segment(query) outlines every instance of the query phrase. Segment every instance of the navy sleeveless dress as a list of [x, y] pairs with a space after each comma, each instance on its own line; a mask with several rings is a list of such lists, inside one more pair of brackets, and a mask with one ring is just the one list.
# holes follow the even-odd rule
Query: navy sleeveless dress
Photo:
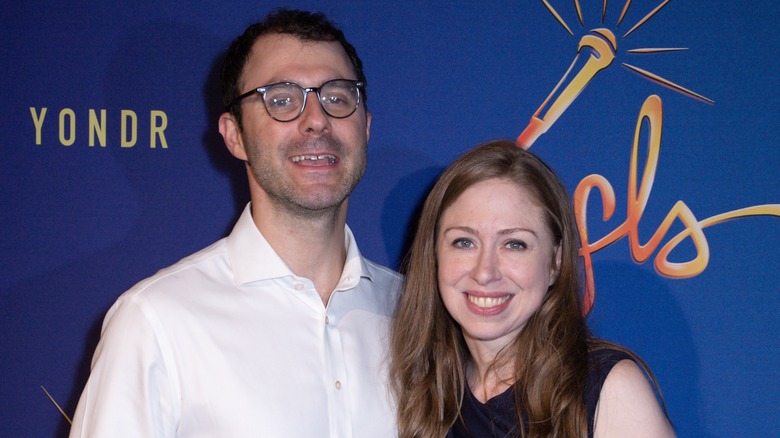
[[[461, 410], [461, 417], [455, 423], [447, 435], [448, 438], [520, 437], [515, 406], [514, 391], [513, 385], [504, 392], [490, 399], [484, 404], [477, 400], [467, 386]], [[625, 359], [632, 359], [626, 353], [611, 349], [601, 349], [589, 352], [589, 370], [586, 379], [584, 395], [588, 414], [588, 437], [592, 438], [596, 406], [602, 386], [607, 376], [615, 364]], [[523, 420], [527, 431], [527, 419], [524, 414]]]

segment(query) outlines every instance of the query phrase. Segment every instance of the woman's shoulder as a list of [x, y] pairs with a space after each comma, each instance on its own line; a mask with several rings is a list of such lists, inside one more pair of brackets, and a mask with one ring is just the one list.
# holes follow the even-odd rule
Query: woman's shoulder
[[594, 437], [640, 436], [655, 437], [675, 437], [674, 432], [668, 419], [657, 398], [653, 383], [645, 364], [633, 353], [622, 347], [608, 344], [589, 350], [589, 379], [597, 378], [598, 388], [588, 387], [588, 391], [597, 390], [595, 410], [592, 404], [593, 400], [589, 400], [589, 417], [591, 414]]
[[624, 348], [617, 345], [601, 341], [597, 344], [591, 345], [588, 351], [588, 358], [589, 370], [594, 371], [606, 370], [607, 373], [616, 364], [626, 359], [636, 361], [636, 355]]
[[589, 344], [588, 353], [588, 371], [586, 377], [585, 397], [588, 404], [588, 410], [592, 415], [595, 410], [595, 404], [598, 400], [599, 394], [604, 383], [607, 377], [615, 366], [619, 363], [623, 361], [635, 362], [639, 360], [632, 352], [618, 345], [599, 340], [595, 340]]
[[636, 437], [675, 437], [674, 431], [664, 412], [659, 404], [654, 390], [643, 370], [632, 360], [623, 360], [613, 366], [602, 388], [595, 415], [594, 438], [631, 436]]

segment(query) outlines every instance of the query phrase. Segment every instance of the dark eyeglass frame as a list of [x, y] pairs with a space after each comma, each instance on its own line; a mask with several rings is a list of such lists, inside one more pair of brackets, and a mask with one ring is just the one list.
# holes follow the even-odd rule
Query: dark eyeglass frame
[[[357, 80], [343, 79], [332, 79], [323, 83], [318, 87], [303, 87], [293, 82], [279, 82], [258, 87], [236, 97], [226, 108], [230, 110], [240, 103], [245, 98], [258, 94], [262, 97], [263, 106], [270, 117], [280, 122], [289, 122], [298, 118], [304, 112], [306, 105], [308, 96], [310, 92], [315, 92], [319, 103], [323, 111], [329, 116], [338, 119], [346, 118], [354, 114], [362, 101], [362, 95], [364, 92], [365, 83]], [[303, 102], [297, 114], [288, 119], [280, 119], [269, 111], [266, 100], [266, 92], [271, 88], [279, 85], [284, 85], [298, 87], [303, 93]], [[352, 84], [357, 91], [357, 97], [354, 108], [348, 114], [341, 116], [332, 115], [326, 108], [322, 101], [322, 97], [319, 90], [334, 82], [347, 82]]]

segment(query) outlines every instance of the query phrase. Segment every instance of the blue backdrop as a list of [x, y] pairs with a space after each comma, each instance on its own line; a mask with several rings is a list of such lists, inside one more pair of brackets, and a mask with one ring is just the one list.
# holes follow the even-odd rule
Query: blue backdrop
[[[650, 127], [662, 130], [658, 159], [647, 204], [634, 228], [641, 244], [647, 243], [679, 200], [689, 209], [694, 225], [676, 219], [644, 259], [625, 236], [592, 254], [595, 300], [588, 319], [596, 334], [629, 346], [648, 361], [658, 378], [679, 437], [774, 437], [780, 429], [779, 341], [780, 155], [775, 130], [780, 112], [780, 10], [774, 1], [731, 2], [647, 0], [617, 1], [376, 2], [292, 0], [288, 5], [324, 11], [343, 28], [364, 61], [373, 120], [367, 173], [350, 200], [349, 221], [366, 256], [396, 268], [403, 254], [412, 216], [430, 183], [446, 164], [474, 144], [497, 137], [517, 138], [572, 63], [581, 37], [601, 27], [616, 35], [615, 61], [593, 77], [569, 107], [531, 148], [558, 171], [572, 193], [587, 175], [600, 175], [615, 190], [615, 213], [602, 221], [602, 192], [594, 189], [586, 206], [589, 241], [594, 243], [636, 215], [628, 208], [630, 164], [635, 130], [643, 103], [651, 94], [661, 97], [663, 125], [645, 120], [638, 142], [639, 177], [647, 165]], [[227, 153], [215, 127], [220, 108], [217, 74], [221, 53], [237, 33], [278, 5], [270, 2], [69, 2], [27, 1], [4, 6], [0, 31], [2, 182], [0, 293], [2, 347], [0, 406], [3, 436], [65, 436], [68, 425], [40, 387], [44, 386], [70, 416], [86, 379], [104, 313], [117, 296], [141, 279], [224, 236], [248, 198], [243, 168]], [[663, 276], [654, 266], [663, 245], [687, 229], [698, 229], [709, 251], [702, 272]], [[703, 253], [688, 237], [673, 249], [667, 261], [684, 263]], [[718, 222], [718, 214], [763, 206]], [[639, 74], [625, 63], [650, 73]]]

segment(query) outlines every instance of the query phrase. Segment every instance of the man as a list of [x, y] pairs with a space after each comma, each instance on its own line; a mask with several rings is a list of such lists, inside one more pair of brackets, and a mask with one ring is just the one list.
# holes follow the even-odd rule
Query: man
[[386, 388], [387, 332], [402, 278], [397, 274], [362, 258], [346, 222], [348, 196], [364, 173], [371, 118], [365, 104], [365, 78], [355, 50], [323, 15], [280, 9], [246, 30], [230, 47], [223, 68], [223, 95], [228, 111], [219, 118], [219, 129], [231, 154], [246, 162], [252, 200], [228, 237], [160, 272], [124, 293], [108, 312], [89, 378], [75, 415], [71, 436], [130, 437], [379, 437], [396, 435], [393, 404]]

